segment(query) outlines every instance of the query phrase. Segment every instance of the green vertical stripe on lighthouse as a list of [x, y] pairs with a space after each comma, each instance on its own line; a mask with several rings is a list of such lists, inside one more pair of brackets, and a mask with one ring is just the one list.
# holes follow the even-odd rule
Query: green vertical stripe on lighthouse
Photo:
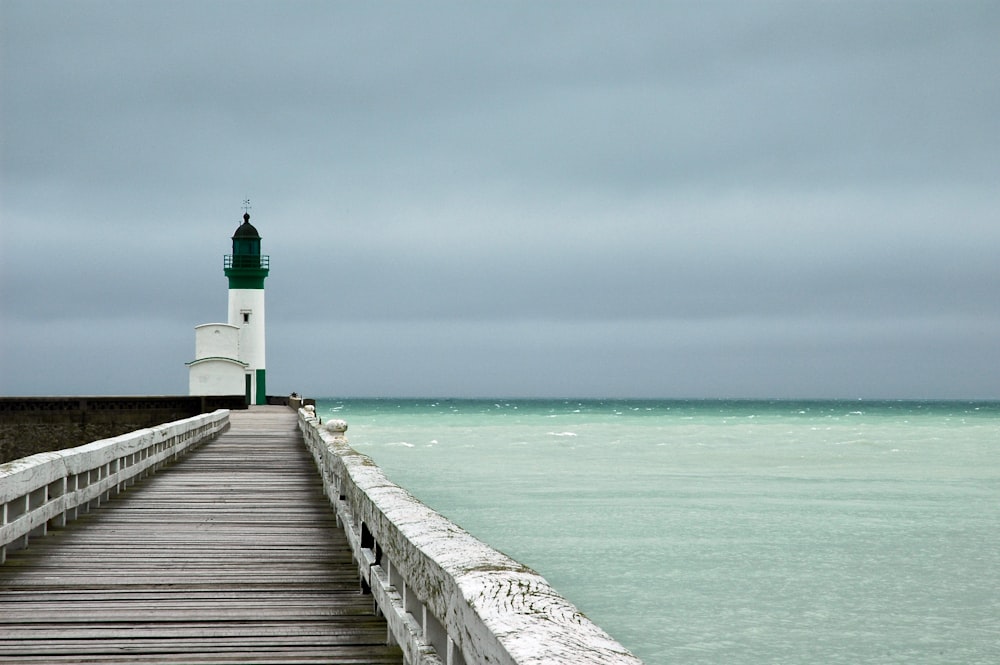
[[266, 397], [265, 374], [265, 369], [256, 369], [256, 397], [255, 404], [262, 405], [267, 403]]

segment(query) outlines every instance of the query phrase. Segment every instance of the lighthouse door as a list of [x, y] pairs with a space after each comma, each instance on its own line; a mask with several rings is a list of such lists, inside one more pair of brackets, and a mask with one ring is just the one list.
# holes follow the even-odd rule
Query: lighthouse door
[[250, 374], [245, 374], [245, 402], [248, 407], [252, 403], [252, 382]]

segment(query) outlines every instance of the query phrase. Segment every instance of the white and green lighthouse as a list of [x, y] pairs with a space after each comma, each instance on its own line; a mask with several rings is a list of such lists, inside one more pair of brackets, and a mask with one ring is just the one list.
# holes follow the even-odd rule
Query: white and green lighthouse
[[224, 272], [228, 280], [228, 323], [204, 324], [196, 327], [196, 359], [186, 364], [189, 368], [189, 395], [245, 395], [247, 404], [266, 404], [265, 323], [265, 299], [264, 282], [269, 272], [269, 256], [261, 254], [261, 238], [257, 230], [250, 222], [250, 213], [245, 213], [241, 224], [232, 237], [232, 254], [224, 256]]
[[232, 237], [232, 254], [224, 257], [224, 271], [229, 283], [228, 310], [228, 323], [239, 328], [239, 359], [246, 364], [246, 393], [250, 404], [266, 404], [265, 335], [265, 298], [264, 281], [269, 272], [269, 256], [261, 254], [261, 238], [257, 230], [249, 221], [250, 213], [245, 213], [241, 224]]

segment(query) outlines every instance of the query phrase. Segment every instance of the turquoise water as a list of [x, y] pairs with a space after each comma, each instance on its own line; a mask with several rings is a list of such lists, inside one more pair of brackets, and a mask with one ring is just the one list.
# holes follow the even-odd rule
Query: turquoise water
[[381, 465], [390, 478], [486, 542], [537, 570], [578, 607], [647, 663], [1000, 663], [1000, 403], [680, 401], [318, 400], [319, 415], [347, 419], [351, 444]]

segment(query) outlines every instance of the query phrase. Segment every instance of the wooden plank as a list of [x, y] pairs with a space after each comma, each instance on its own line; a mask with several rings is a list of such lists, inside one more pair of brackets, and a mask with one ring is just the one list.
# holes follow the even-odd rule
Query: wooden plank
[[47, 538], [32, 541], [31, 548], [13, 553], [0, 569], [0, 663], [241, 663], [401, 663], [400, 649], [386, 645], [386, 622], [373, 614], [372, 596], [364, 596], [346, 537], [337, 528], [312, 461], [297, 430], [295, 414], [284, 407], [259, 407], [231, 414], [231, 431], [189, 454], [171, 468], [146, 479]]
[[[9, 635], [5, 634], [4, 639], [12, 639], [16, 635], [48, 640], [59, 638], [66, 639], [83, 639], [98, 640], [122, 637], [136, 639], [146, 639], [170, 637], [172, 641], [179, 639], [240, 638], [254, 639], [268, 642], [277, 637], [285, 639], [311, 638], [315, 641], [334, 639], [343, 634], [357, 632], [349, 627], [336, 631], [330, 630], [330, 621], [309, 621], [285, 622], [250, 621], [218, 622], [212, 626], [204, 622], [145, 623], [141, 622], [95, 622], [75, 627], [55, 626], [38, 626], [31, 629], [18, 629]], [[379, 627], [381, 623], [369, 616], [370, 627]]]
[[302, 665], [335, 663], [339, 665], [377, 665], [388, 664], [399, 665], [401, 658], [399, 650], [387, 647], [378, 648], [374, 647], [325, 647], [319, 650], [300, 649], [283, 651], [250, 651], [217, 653], [210, 647], [203, 651], [192, 651], [181, 654], [170, 654], [162, 651], [136, 652], [127, 649], [113, 653], [91, 654], [80, 655], [72, 654], [13, 656], [4, 658], [4, 665], [56, 665], [60, 663], [140, 664], [145, 663], [199, 665]]

